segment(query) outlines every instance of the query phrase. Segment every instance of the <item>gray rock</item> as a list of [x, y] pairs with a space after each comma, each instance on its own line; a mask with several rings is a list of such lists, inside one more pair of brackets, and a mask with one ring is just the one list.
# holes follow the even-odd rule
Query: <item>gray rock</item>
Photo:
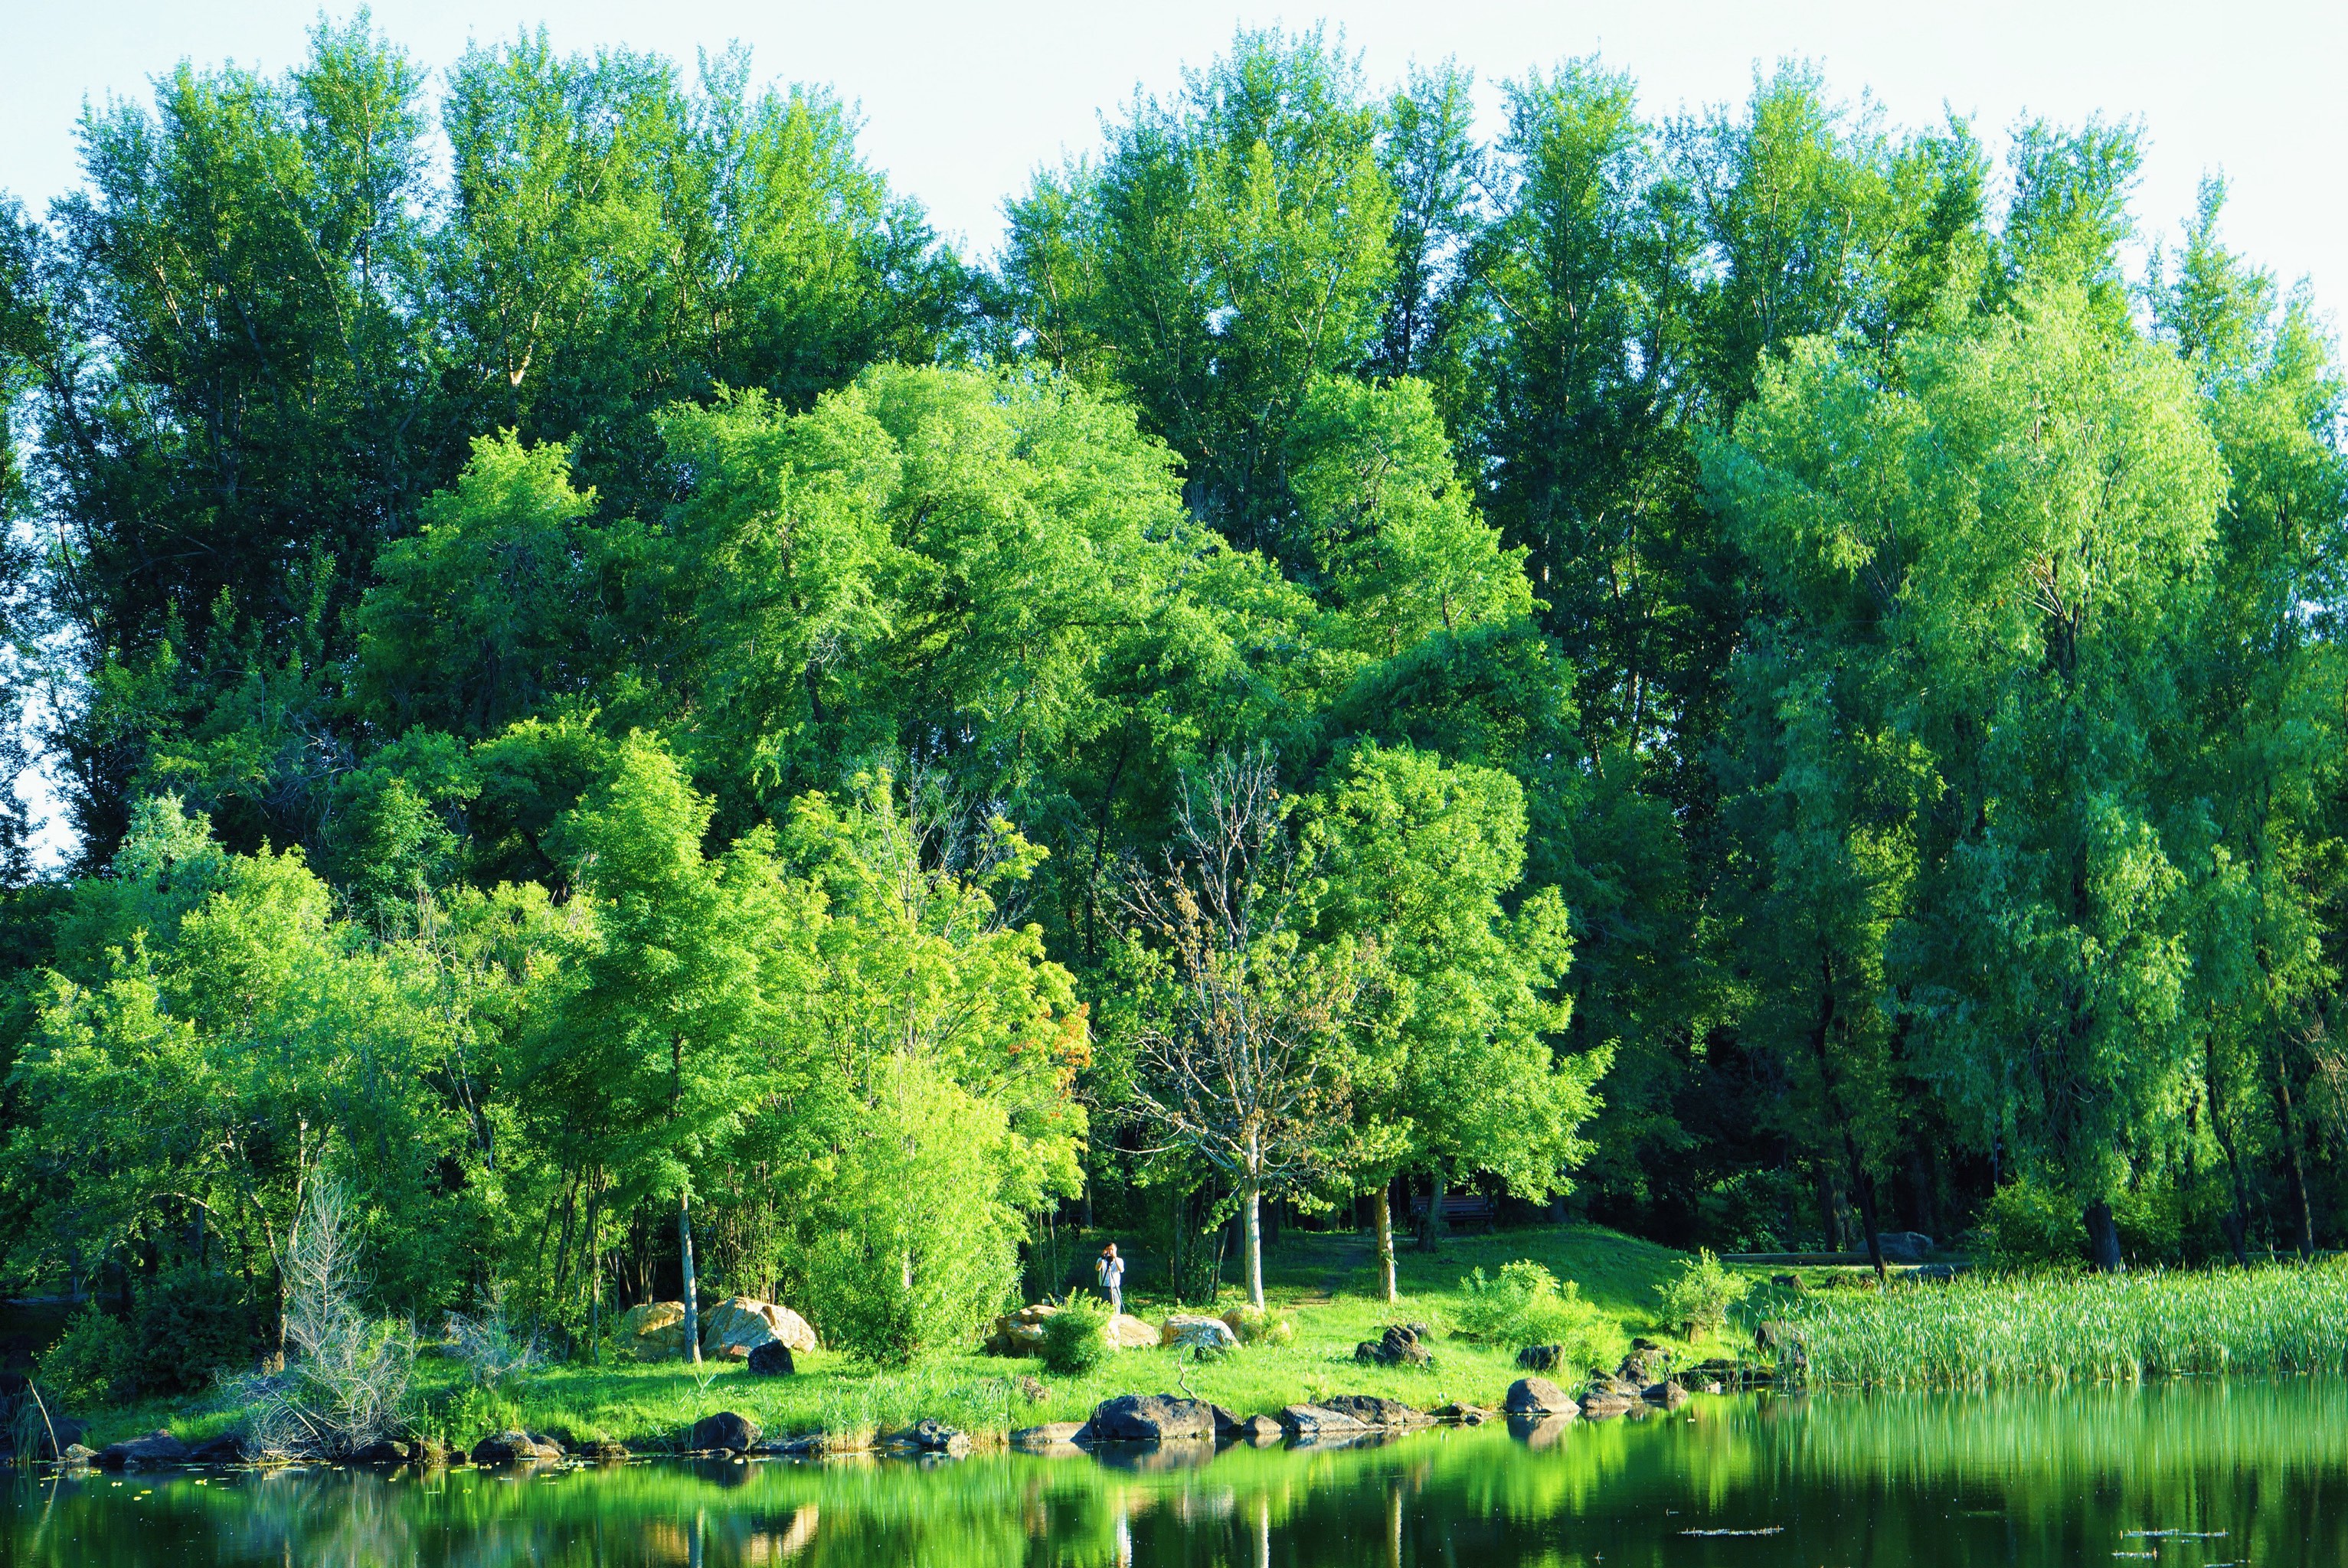
[[1933, 1238], [1921, 1233], [1901, 1231], [1879, 1233], [1878, 1240], [1886, 1261], [1906, 1264], [1920, 1264], [1933, 1248]]
[[734, 1412], [726, 1411], [704, 1418], [694, 1425], [689, 1435], [688, 1448], [699, 1451], [723, 1450], [732, 1452], [747, 1452], [757, 1446], [761, 1434], [757, 1422]]
[[1666, 1379], [1651, 1386], [1643, 1391], [1643, 1398], [1647, 1404], [1666, 1409], [1676, 1409], [1686, 1404], [1690, 1397], [1685, 1389], [1677, 1380]]
[[1435, 1420], [1447, 1424], [1468, 1426], [1479, 1425], [1492, 1419], [1496, 1412], [1483, 1408], [1455, 1401], [1436, 1408], [1430, 1414]]
[[543, 1436], [518, 1430], [484, 1438], [476, 1443], [470, 1455], [473, 1463], [483, 1466], [508, 1463], [559, 1460], [562, 1456], [561, 1450]]
[[76, 1440], [68, 1444], [59, 1457], [60, 1462], [69, 1467], [86, 1467], [98, 1458], [97, 1451]]
[[1073, 1447], [1078, 1436], [1085, 1429], [1085, 1424], [1076, 1422], [1058, 1422], [1043, 1424], [1016, 1430], [1011, 1433], [1009, 1440], [1012, 1447], [1025, 1451], [1043, 1451], [1063, 1447]]
[[1516, 1358], [1516, 1364], [1519, 1368], [1529, 1371], [1547, 1372], [1559, 1369], [1563, 1358], [1563, 1348], [1560, 1344], [1528, 1346], [1519, 1351]]
[[1239, 1440], [1256, 1446], [1264, 1446], [1281, 1441], [1285, 1433], [1279, 1421], [1269, 1416], [1260, 1414], [1250, 1417], [1238, 1424], [1234, 1434]]
[[1320, 1408], [1351, 1417], [1369, 1428], [1405, 1429], [1433, 1424], [1432, 1417], [1399, 1400], [1369, 1395], [1340, 1395], [1319, 1400]]
[[1093, 1440], [1109, 1442], [1203, 1439], [1210, 1440], [1217, 1434], [1212, 1406], [1202, 1400], [1165, 1396], [1124, 1395], [1098, 1404], [1088, 1424]]
[[1572, 1399], [1554, 1383], [1538, 1377], [1529, 1377], [1517, 1380], [1509, 1387], [1503, 1403], [1503, 1409], [1511, 1416], [1560, 1414], [1575, 1407]]
[[143, 1436], [109, 1445], [98, 1453], [97, 1461], [101, 1468], [113, 1471], [185, 1462], [188, 1446], [166, 1430], [160, 1429]]
[[1582, 1418], [1596, 1420], [1623, 1416], [1637, 1409], [1644, 1409], [1643, 1401], [1634, 1398], [1628, 1398], [1605, 1389], [1592, 1388], [1582, 1396], [1578, 1408]]
[[1282, 1409], [1278, 1415], [1278, 1422], [1291, 1437], [1300, 1441], [1311, 1441], [1328, 1438], [1358, 1436], [1371, 1430], [1370, 1425], [1354, 1416], [1317, 1405], [1292, 1404]]
[[1226, 1352], [1238, 1347], [1237, 1336], [1230, 1326], [1219, 1317], [1187, 1314], [1169, 1316], [1162, 1327], [1160, 1342], [1164, 1347], [1189, 1348], [1212, 1355]]
[[961, 1457], [968, 1453], [972, 1447], [969, 1438], [962, 1432], [932, 1419], [922, 1419], [911, 1427], [890, 1435], [885, 1440], [885, 1446], [900, 1450]]
[[779, 1337], [762, 1342], [748, 1350], [746, 1359], [747, 1368], [751, 1374], [760, 1376], [788, 1376], [796, 1374], [796, 1367], [791, 1348]]
[[1431, 1332], [1426, 1324], [1390, 1324], [1384, 1328], [1379, 1340], [1359, 1342], [1354, 1358], [1358, 1361], [1370, 1364], [1426, 1366], [1432, 1365], [1432, 1358], [1422, 1342]]
[[1673, 1358], [1670, 1351], [1650, 1340], [1639, 1339], [1633, 1341], [1632, 1348], [1617, 1368], [1615, 1377], [1635, 1389], [1642, 1389], [1661, 1379], [1669, 1374]]

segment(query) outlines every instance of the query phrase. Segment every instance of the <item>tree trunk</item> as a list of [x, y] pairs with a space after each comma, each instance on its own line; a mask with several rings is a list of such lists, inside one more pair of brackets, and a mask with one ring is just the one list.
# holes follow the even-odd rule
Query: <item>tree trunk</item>
[[1261, 1310], [1265, 1306], [1262, 1247], [1262, 1192], [1260, 1177], [1250, 1172], [1243, 1176], [1241, 1214], [1244, 1241], [1246, 1283], [1250, 1305]]
[[2089, 1238], [2094, 1266], [2100, 1271], [2109, 1273], [2124, 1272], [2125, 1266], [2112, 1210], [2108, 1201], [2100, 1199], [2084, 1208], [2083, 1220]]
[[1374, 1222], [1382, 1298], [1390, 1304], [1397, 1299], [1397, 1277], [1392, 1217], [1392, 1184], [1391, 1180], [1380, 1184], [1374, 1194]]
[[1862, 1222], [1869, 1261], [1880, 1282], [1888, 1278], [1886, 1261], [1881, 1248], [1873, 1180], [1861, 1161], [1856, 1143], [1846, 1124], [1843, 1138], [1849, 1172]]
[[1434, 1163], [1430, 1178], [1430, 1192], [1428, 1206], [1420, 1228], [1419, 1241], [1422, 1247], [1432, 1249], [1444, 1235], [1445, 1225], [1443, 1208], [1447, 1183], [1444, 1163], [1439, 1158]]
[[2247, 1242], [2249, 1210], [2247, 1186], [2236, 1143], [2224, 1112], [2221, 1096], [2221, 1081], [2216, 1058], [2214, 1034], [2208, 1040], [2205, 1055], [2205, 1083], [2209, 1096], [2211, 1128], [2227, 1160], [2232, 1200], [2231, 1213], [2220, 1224], [2239, 1267], [2249, 1267]]
[[2288, 1156], [2293, 1218], [2298, 1231], [2297, 1247], [2302, 1258], [2312, 1258], [2315, 1251], [2311, 1206], [2299, 1132], [2285, 1059], [2278, 1052], [2275, 1061], [2278, 1113], [2281, 1132]]
[[697, 1366], [701, 1360], [695, 1274], [688, 1194], [680, 1188], [677, 1211], [677, 1221], [681, 1263], [685, 1359]]

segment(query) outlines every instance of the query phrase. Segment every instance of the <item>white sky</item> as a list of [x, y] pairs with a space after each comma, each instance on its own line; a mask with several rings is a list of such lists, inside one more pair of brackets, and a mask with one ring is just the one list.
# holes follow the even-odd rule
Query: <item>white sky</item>
[[[990, 253], [1001, 235], [1000, 203], [1037, 168], [1095, 145], [1101, 111], [1179, 84], [1180, 67], [1208, 61], [1242, 24], [1302, 26], [1325, 15], [1363, 55], [1373, 83], [1395, 80], [1408, 64], [1454, 56], [1478, 73], [1488, 114], [1495, 81], [1591, 52], [1634, 76], [1651, 116], [1744, 97], [1756, 66], [1794, 55], [1818, 61], [1838, 94], [1872, 93], [1895, 124], [1923, 125], [1954, 108], [2002, 154], [1999, 133], [2025, 114], [2075, 123], [2096, 112], [2145, 121], [2150, 146], [2136, 210], [2149, 231], [2174, 233], [2204, 172], [2222, 169], [2231, 181], [2228, 240], [2288, 281], [2309, 276], [2326, 307], [2348, 289], [2348, 212], [2336, 161], [2348, 138], [2348, 99], [2338, 78], [2348, 56], [2348, 6], [2269, 0], [1919, 4], [1914, 0], [1626, 0], [1510, 5], [1489, 0], [1378, 0], [1319, 7], [1222, 4], [1014, 3], [802, 4], [799, 0], [379, 0], [375, 23], [427, 68], [446, 67], [471, 39], [496, 40], [544, 21], [563, 50], [619, 44], [692, 60], [697, 48], [749, 44], [757, 77], [828, 83], [863, 110], [863, 151], [973, 257]], [[77, 179], [74, 121], [84, 100], [136, 94], [182, 57], [281, 69], [300, 60], [317, 6], [309, 0], [0, 0], [0, 188], [40, 209]]]
[[[1593, 51], [1636, 77], [1651, 114], [1743, 97], [1756, 64], [1797, 55], [1818, 60], [1839, 93], [1871, 90], [1898, 124], [1923, 124], [1952, 106], [1992, 138], [2025, 112], [2074, 122], [2095, 111], [2144, 118], [2152, 140], [2138, 210], [2144, 222], [2174, 231], [2203, 171], [2222, 168], [2233, 181], [2230, 239], [2289, 280], [2307, 273], [2327, 300], [2348, 283], [2348, 215], [2334, 167], [2348, 130], [2348, 99], [2337, 80], [2348, 54], [2348, 6], [2271, 1], [1921, 5], [1887, 0], [1616, 0], [1612, 4], [1416, 0], [1299, 6], [1175, 3], [805, 4], [793, 0], [381, 0], [376, 24], [430, 68], [448, 65], [472, 37], [493, 41], [544, 20], [560, 48], [623, 44], [692, 60], [696, 48], [748, 43], [757, 77], [829, 83], [864, 110], [866, 153], [979, 255], [1000, 236], [999, 203], [1037, 166], [1095, 143], [1099, 111], [1123, 104], [1137, 85], [1161, 92], [1226, 44], [1236, 24], [1304, 24], [1324, 15], [1363, 52], [1373, 81], [1395, 79], [1408, 63], [1455, 56], [1486, 84]], [[76, 179], [73, 121], [84, 98], [136, 93], [182, 57], [282, 68], [298, 60], [317, 7], [308, 0], [98, 0], [86, 8], [52, 0], [0, 1], [0, 187], [40, 207]]]

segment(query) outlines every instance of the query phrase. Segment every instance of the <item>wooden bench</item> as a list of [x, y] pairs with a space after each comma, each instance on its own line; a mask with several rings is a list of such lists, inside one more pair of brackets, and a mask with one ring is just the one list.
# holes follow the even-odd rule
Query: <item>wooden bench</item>
[[[1491, 1198], [1484, 1194], [1447, 1194], [1442, 1201], [1442, 1217], [1447, 1228], [1467, 1221], [1481, 1221], [1488, 1230], [1497, 1220], [1497, 1205]], [[1416, 1195], [1411, 1201], [1411, 1217], [1415, 1225], [1426, 1216], [1429, 1200], [1426, 1195]]]

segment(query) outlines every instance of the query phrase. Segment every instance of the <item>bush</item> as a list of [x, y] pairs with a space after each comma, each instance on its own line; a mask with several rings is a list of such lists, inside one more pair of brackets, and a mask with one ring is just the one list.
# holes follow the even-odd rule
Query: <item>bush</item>
[[257, 1448], [300, 1456], [337, 1459], [404, 1430], [416, 1349], [414, 1331], [407, 1324], [370, 1318], [362, 1311], [355, 1216], [339, 1183], [323, 1177], [314, 1184], [284, 1247], [286, 1338], [293, 1354], [283, 1370], [247, 1377], [234, 1386], [234, 1396], [252, 1409], [248, 1440]]
[[1991, 1262], [2007, 1267], [2028, 1268], [2076, 1265], [2086, 1259], [2087, 1241], [2079, 1206], [2060, 1192], [2025, 1178], [1999, 1188], [1989, 1202], [1981, 1227], [1982, 1242]]
[[1097, 1368], [1110, 1353], [1107, 1332], [1109, 1317], [1104, 1306], [1078, 1296], [1045, 1320], [1043, 1327], [1043, 1358], [1048, 1370], [1060, 1375], [1079, 1376]]
[[1623, 1351], [1623, 1337], [1611, 1316], [1581, 1298], [1574, 1282], [1560, 1282], [1544, 1266], [1527, 1259], [1503, 1265], [1497, 1278], [1488, 1278], [1480, 1267], [1460, 1281], [1462, 1300], [1452, 1315], [1452, 1331], [1463, 1337], [1504, 1346], [1559, 1345], [1562, 1348], [1561, 1365], [1572, 1368], [1596, 1368], [1615, 1365]]
[[1678, 1327], [1684, 1337], [1693, 1338], [1700, 1331], [1715, 1331], [1725, 1323], [1729, 1309], [1745, 1298], [1753, 1287], [1753, 1280], [1725, 1268], [1709, 1249], [1700, 1249], [1698, 1255], [1684, 1264], [1678, 1276], [1655, 1288], [1661, 1300], [1660, 1320], [1667, 1327]]
[[107, 1405], [131, 1396], [129, 1366], [132, 1338], [126, 1324], [91, 1304], [71, 1319], [61, 1337], [38, 1358], [36, 1378], [46, 1397], [72, 1407]]
[[197, 1392], [211, 1388], [222, 1371], [250, 1371], [262, 1349], [261, 1317], [244, 1297], [236, 1281], [225, 1276], [187, 1268], [166, 1273], [138, 1290], [129, 1329], [130, 1346], [125, 1367], [129, 1394], [147, 1396]]
[[485, 1291], [481, 1308], [472, 1316], [453, 1312], [447, 1315], [445, 1331], [448, 1352], [466, 1365], [474, 1383], [485, 1389], [503, 1389], [519, 1380], [539, 1364], [540, 1348], [536, 1335], [521, 1335], [509, 1321], [501, 1292]]
[[1234, 1308], [1224, 1315], [1223, 1319], [1241, 1344], [1283, 1346], [1292, 1342], [1296, 1332], [1292, 1321], [1284, 1315], [1249, 1305]]

